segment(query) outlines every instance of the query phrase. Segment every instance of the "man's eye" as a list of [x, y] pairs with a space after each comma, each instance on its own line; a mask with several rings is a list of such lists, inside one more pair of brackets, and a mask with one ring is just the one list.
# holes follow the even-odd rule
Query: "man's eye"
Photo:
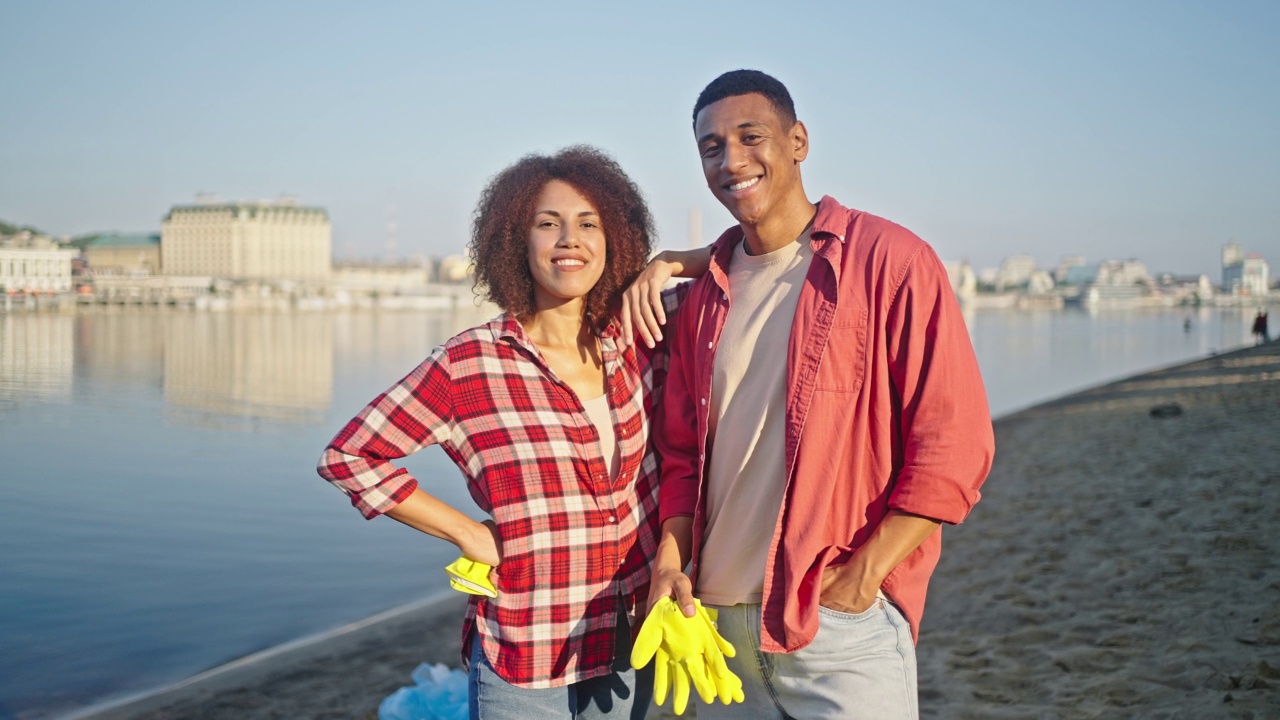
[[719, 146], [712, 145], [703, 148], [701, 152], [702, 157], [709, 157], [714, 155], [720, 150]]
[[755, 134], [748, 134], [743, 137], [744, 142], [756, 142], [760, 140], [762, 136]]

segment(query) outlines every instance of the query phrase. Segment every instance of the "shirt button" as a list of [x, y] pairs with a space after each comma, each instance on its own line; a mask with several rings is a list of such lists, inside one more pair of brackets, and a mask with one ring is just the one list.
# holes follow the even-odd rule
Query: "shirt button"
[[608, 519], [610, 523], [615, 523], [618, 521], [617, 520], [616, 516], [611, 515]]
[[722, 293], [722, 299], [727, 300], [727, 293]]
[[705, 406], [706, 404], [706, 398], [702, 398], [701, 400], [701, 404]]
[[713, 347], [713, 342], [709, 341], [708, 344], [708, 349], [712, 349]]

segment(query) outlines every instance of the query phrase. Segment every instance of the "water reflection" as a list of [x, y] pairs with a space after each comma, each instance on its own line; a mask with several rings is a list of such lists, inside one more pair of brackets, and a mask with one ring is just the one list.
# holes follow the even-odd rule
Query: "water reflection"
[[0, 315], [0, 401], [71, 401], [73, 389], [91, 395], [109, 387], [113, 393], [129, 393], [138, 399], [163, 396], [166, 418], [182, 425], [223, 429], [256, 429], [263, 421], [312, 424], [322, 422], [333, 401], [336, 362], [376, 378], [379, 390], [413, 368], [404, 358], [419, 360], [445, 338], [490, 318], [497, 310], [465, 304], [455, 311], [421, 313], [261, 314], [146, 311], [85, 313], [77, 315], [22, 313]]
[[142, 391], [149, 389], [154, 392], [162, 390], [165, 344], [161, 327], [166, 316], [157, 313], [125, 311], [81, 314], [74, 317], [75, 333], [76, 377], [84, 384], [90, 386], [98, 385]]
[[30, 314], [14, 315], [0, 314], [0, 401], [29, 400], [57, 401], [70, 399], [73, 385], [74, 355], [74, 328], [72, 316], [44, 314]]
[[180, 423], [216, 427], [252, 427], [252, 420], [267, 420], [294, 423], [314, 423], [322, 421], [332, 399], [334, 331], [330, 317], [318, 314], [217, 314], [169, 315], [163, 325], [164, 362], [163, 387], [170, 418]]
[[[341, 414], [354, 413], [362, 403], [409, 371], [437, 343], [494, 315], [495, 308], [465, 305], [453, 311], [314, 314], [129, 312], [64, 315], [43, 313], [0, 315], [0, 402], [72, 400], [72, 392], [93, 393], [97, 387], [138, 394], [134, 397], [163, 396], [165, 417], [184, 426], [252, 430], [271, 422], [316, 424], [322, 421], [334, 402], [335, 385], [360, 397], [341, 398]], [[1167, 309], [1084, 313], [1070, 310], [1012, 311], [963, 309], [995, 414], [1113, 378], [1247, 344], [1251, 310], [1237, 308]], [[349, 369], [335, 375], [335, 367]]]

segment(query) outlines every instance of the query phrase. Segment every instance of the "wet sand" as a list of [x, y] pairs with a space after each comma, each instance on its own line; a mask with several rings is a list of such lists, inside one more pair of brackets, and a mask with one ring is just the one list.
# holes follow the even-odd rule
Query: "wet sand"
[[[982, 499], [965, 525], [945, 530], [943, 558], [933, 580], [919, 647], [921, 715], [927, 718], [1260, 718], [1280, 716], [1280, 407], [1280, 342], [1130, 378], [1029, 409], [996, 421], [997, 458]], [[420, 661], [457, 664], [463, 598], [447, 596], [320, 640], [241, 661], [163, 692], [91, 717], [103, 719], [244, 718], [374, 718], [379, 701], [404, 684]], [[675, 717], [658, 709], [650, 717]]]

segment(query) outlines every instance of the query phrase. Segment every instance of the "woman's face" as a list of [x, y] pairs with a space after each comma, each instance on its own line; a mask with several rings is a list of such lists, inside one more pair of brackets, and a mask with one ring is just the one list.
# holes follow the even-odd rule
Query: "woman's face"
[[534, 216], [528, 237], [528, 260], [535, 287], [535, 308], [540, 311], [576, 301], [581, 302], [602, 276], [606, 259], [606, 242], [599, 214], [589, 200], [569, 184], [559, 180], [551, 180], [544, 187], [536, 202]]

